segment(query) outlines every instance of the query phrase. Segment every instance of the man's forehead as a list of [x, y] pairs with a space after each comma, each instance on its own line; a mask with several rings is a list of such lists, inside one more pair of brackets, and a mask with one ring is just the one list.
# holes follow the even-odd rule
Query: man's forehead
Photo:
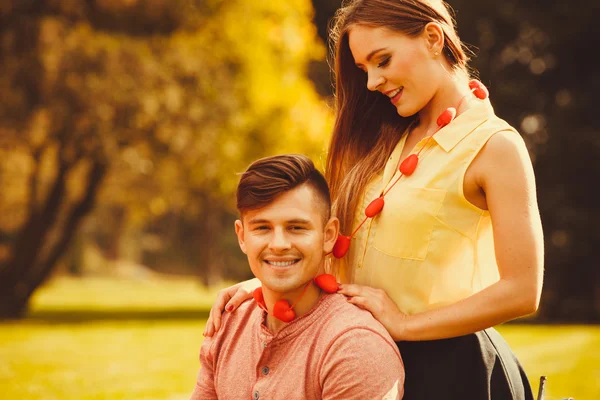
[[278, 219], [273, 219], [263, 218], [259, 217], [250, 218], [246, 217], [246, 222], [250, 224], [258, 224], [278, 222], [283, 222], [289, 224], [309, 224], [313, 222], [312, 220], [306, 218]]
[[268, 206], [245, 212], [243, 218], [245, 222], [250, 224], [265, 223], [309, 223], [319, 217], [320, 213], [317, 205], [307, 209], [303, 207], [287, 206], [274, 206], [268, 205]]
[[321, 218], [322, 210], [323, 205], [318, 201], [313, 188], [303, 185], [280, 195], [270, 203], [260, 208], [253, 210], [249, 210], [244, 213], [244, 220], [249, 223], [254, 223], [254, 221], [270, 222], [311, 222]]

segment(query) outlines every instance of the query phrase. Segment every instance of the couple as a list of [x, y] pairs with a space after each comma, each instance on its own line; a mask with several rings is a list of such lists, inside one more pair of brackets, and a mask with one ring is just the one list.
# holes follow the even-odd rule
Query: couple
[[[485, 86], [469, 77], [468, 58], [456, 33], [450, 8], [441, 0], [351, 0], [338, 10], [333, 27], [336, 86], [336, 118], [325, 171], [331, 195], [333, 213], [339, 220], [339, 237], [334, 239], [337, 222], [330, 229], [323, 219], [321, 258], [326, 252], [325, 267], [341, 284], [336, 293], [330, 278], [322, 275], [313, 285], [309, 272], [294, 284], [286, 279], [296, 266], [303, 269], [317, 261], [297, 243], [284, 240], [284, 234], [301, 239], [304, 226], [277, 227], [266, 217], [255, 231], [247, 231], [246, 218], [252, 213], [271, 209], [287, 198], [290, 211], [298, 211], [302, 200], [313, 199], [307, 193], [292, 200], [295, 189], [267, 201], [247, 195], [241, 197], [241, 220], [235, 224], [240, 242], [261, 285], [256, 279], [235, 285], [219, 293], [207, 324], [199, 384], [236, 385], [236, 374], [250, 382], [245, 396], [281, 398], [277, 387], [269, 387], [269, 378], [285, 377], [281, 387], [294, 386], [297, 398], [310, 398], [309, 388], [321, 390], [317, 398], [380, 398], [396, 390], [407, 399], [533, 399], [529, 382], [516, 358], [493, 326], [537, 311], [543, 280], [543, 237], [532, 165], [525, 144], [517, 131], [494, 113]], [[248, 244], [259, 239], [276, 242], [271, 246], [290, 246], [287, 251], [258, 250]], [[282, 339], [282, 345], [273, 347], [275, 366], [262, 363], [266, 356], [261, 344]], [[339, 329], [368, 337], [345, 344], [331, 336]], [[344, 314], [318, 312], [328, 302], [343, 303]], [[389, 334], [378, 330], [359, 308], [368, 311]], [[327, 323], [301, 327], [322, 313]], [[364, 341], [380, 340], [365, 357]], [[274, 306], [285, 320], [307, 313], [288, 323], [274, 318]], [[279, 294], [289, 291], [290, 306], [279, 302]], [[333, 390], [348, 392], [323, 394], [331, 377]], [[240, 362], [232, 350], [237, 348], [245, 349]], [[254, 363], [250, 372], [242, 370], [246, 362]], [[328, 353], [340, 358], [328, 364]], [[249, 318], [256, 311], [261, 317], [253, 322]], [[387, 356], [390, 336], [395, 344]], [[248, 326], [257, 324], [256, 330], [248, 334]], [[296, 347], [293, 331], [301, 338]], [[354, 356], [358, 367], [348, 364]], [[258, 189], [271, 190], [271, 184]]]

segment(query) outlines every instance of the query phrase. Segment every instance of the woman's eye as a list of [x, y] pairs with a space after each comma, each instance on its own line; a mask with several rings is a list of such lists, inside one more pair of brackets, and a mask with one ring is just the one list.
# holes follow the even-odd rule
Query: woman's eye
[[389, 57], [379, 63], [378, 66], [379, 67], [384, 67], [388, 65], [390, 61], [391, 58]]

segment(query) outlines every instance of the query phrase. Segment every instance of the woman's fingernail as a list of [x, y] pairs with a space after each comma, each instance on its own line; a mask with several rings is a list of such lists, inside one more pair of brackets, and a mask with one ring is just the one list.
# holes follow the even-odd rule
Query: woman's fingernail
[[226, 308], [226, 310], [230, 312], [231, 311], [233, 310], [233, 305], [228, 305]]

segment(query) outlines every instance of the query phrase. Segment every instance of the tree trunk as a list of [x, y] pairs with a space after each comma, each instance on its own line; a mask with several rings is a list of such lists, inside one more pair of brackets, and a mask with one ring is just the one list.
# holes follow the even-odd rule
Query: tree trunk
[[46, 239], [46, 235], [53, 227], [56, 221], [56, 217], [62, 201], [66, 198], [65, 191], [66, 168], [61, 168], [42, 212], [32, 214], [22, 230], [19, 238], [14, 245], [12, 258], [8, 262], [0, 267], [0, 319], [11, 319], [23, 317], [26, 311], [29, 300], [34, 291], [44, 282], [62, 255], [67, 251], [79, 224], [82, 220], [92, 209], [100, 185], [106, 173], [106, 168], [104, 164], [95, 163], [90, 170], [87, 181], [87, 187], [83, 199], [69, 211], [65, 224], [60, 229], [59, 238], [48, 253], [48, 258], [39, 261], [38, 257]]

